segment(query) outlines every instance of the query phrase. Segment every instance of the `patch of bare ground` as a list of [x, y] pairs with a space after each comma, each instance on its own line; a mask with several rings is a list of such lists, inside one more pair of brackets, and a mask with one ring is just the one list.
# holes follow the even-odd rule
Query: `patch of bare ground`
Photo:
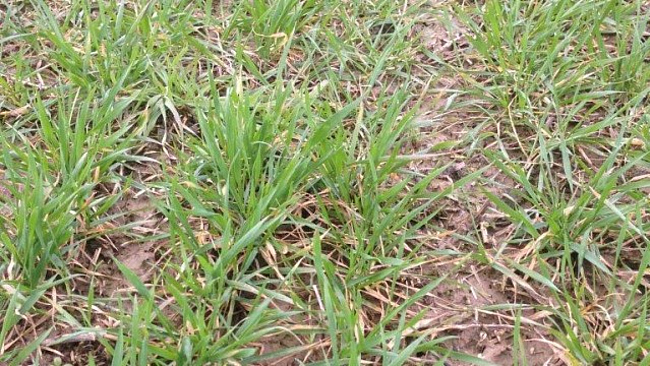
[[[466, 103], [466, 107], [454, 107], [470, 101], [470, 97], [459, 92], [467, 85], [466, 75], [441, 72], [419, 114], [419, 131], [401, 153], [408, 155], [419, 154], [424, 158], [415, 160], [408, 165], [411, 170], [425, 173], [443, 165], [449, 166], [430, 186], [432, 192], [441, 191], [468, 175], [482, 170], [480, 177], [465, 185], [454, 195], [446, 199], [441, 210], [432, 223], [437, 236], [427, 247], [432, 251], [451, 250], [459, 254], [424, 266], [419, 270], [433, 276], [448, 274], [447, 279], [427, 296], [416, 308], [427, 309], [427, 314], [413, 329], [414, 334], [426, 334], [432, 337], [455, 336], [445, 344], [451, 349], [503, 365], [513, 364], [515, 357], [524, 358], [528, 365], [561, 365], [568, 364], [562, 348], [550, 340], [548, 312], [544, 308], [558, 305], [550, 303], [543, 289], [539, 289], [523, 275], [495, 270], [495, 266], [509, 267], [494, 260], [503, 244], [512, 234], [515, 228], [500, 220], [504, 217], [486, 197], [485, 191], [508, 201], [517, 186], [507, 175], [492, 166], [484, 151], [496, 151], [499, 147], [488, 138], [491, 132], [476, 128], [484, 119], [484, 114], [471, 103]], [[419, 32], [425, 52], [421, 57], [424, 63], [441, 61], [447, 63], [467, 63], [468, 59], [459, 56], [467, 45], [466, 31], [456, 19], [434, 17], [419, 25]], [[520, 349], [515, 354], [513, 347], [515, 332], [520, 335]], [[448, 360], [447, 365], [467, 365], [463, 362]], [[505, 255], [515, 258], [517, 250]], [[478, 241], [483, 248], [475, 247]], [[426, 363], [426, 358], [418, 360]]]
[[[250, 345], [258, 349], [261, 356], [277, 353], [291, 349], [293, 350], [290, 354], [271, 358], [262, 362], [254, 363], [254, 365], [264, 366], [268, 365], [279, 366], [292, 366], [301, 364], [307, 362], [314, 362], [322, 358], [323, 350], [329, 346], [329, 342], [321, 337], [315, 339], [311, 339], [287, 332], [275, 334], [261, 338], [260, 340]], [[300, 330], [300, 326], [294, 326], [289, 330]]]
[[[562, 345], [553, 342], [549, 329], [557, 325], [546, 309], [564, 306], [555, 302], [544, 288], [522, 273], [509, 268], [509, 262], [522, 264], [531, 269], [537, 268], [528, 256], [534, 245], [530, 240], [519, 240], [519, 245], [510, 245], [515, 229], [504, 214], [483, 193], [488, 192], [506, 202], [527, 207], [517, 199], [520, 186], [498, 168], [490, 166], [491, 160], [484, 152], [506, 151], [510, 157], [520, 162], [533, 181], [539, 176], [539, 155], [523, 146], [534, 146], [535, 132], [522, 123], [493, 124], [489, 129], [478, 125], [487, 119], [485, 110], [458, 91], [467, 88], [467, 73], [440, 72], [429, 99], [420, 113], [420, 128], [412, 143], [402, 153], [408, 155], [418, 153], [427, 158], [412, 162], [410, 168], [416, 171], [430, 171], [441, 164], [448, 164], [449, 168], [431, 185], [434, 192], [448, 187], [464, 176], [483, 169], [482, 179], [461, 189], [461, 193], [449, 198], [432, 224], [445, 236], [427, 247], [438, 249], [451, 249], [469, 259], [435, 272], [450, 273], [449, 279], [430, 294], [426, 303], [419, 305], [432, 309], [418, 325], [417, 331], [435, 336], [452, 335], [458, 337], [448, 343], [454, 350], [480, 357], [498, 364], [513, 364], [515, 357], [523, 357], [529, 365], [563, 365], [572, 363]], [[623, 303], [629, 288], [599, 286], [601, 271], [586, 263], [576, 274], [591, 300], [584, 309], [589, 329], [599, 337], [604, 337], [614, 327], [608, 314]], [[588, 181], [603, 165], [614, 149], [610, 143], [619, 137], [617, 128], [609, 126], [572, 140], [574, 173], [573, 182], [581, 182], [580, 189], [588, 190]], [[462, 26], [454, 29], [455, 20], [433, 18], [421, 26], [420, 31], [426, 51], [421, 57], [421, 61], [437, 64], [439, 60], [458, 66], [469, 60], [459, 56], [458, 46], [465, 44]], [[600, 260], [610, 269], [629, 268], [615, 274], [621, 284], [631, 284], [638, 276], [641, 239], [628, 241], [621, 245], [618, 261], [607, 249], [620, 233], [614, 232], [607, 234], [598, 232], [591, 236], [603, 250]], [[556, 115], [544, 121], [538, 121], [547, 139], [563, 139], [558, 126], [562, 122], [572, 131], [602, 123], [608, 116], [604, 109], [587, 105], [577, 113], [568, 114], [572, 106], [563, 106]], [[647, 149], [647, 140], [623, 138], [626, 146], [615, 166], [620, 168]], [[562, 168], [562, 155], [554, 153], [550, 172], [558, 189], [566, 191], [569, 200], [569, 180]], [[638, 182], [648, 178], [648, 172], [642, 164], [627, 171], [620, 183]], [[517, 316], [521, 321], [520, 330], [523, 350], [513, 355], [513, 336]], [[605, 47], [614, 54], [614, 46], [609, 42]], [[621, 202], [633, 204], [634, 199], [623, 198]], [[640, 283], [644, 289], [648, 286], [645, 276]], [[513, 115], [507, 115], [502, 120], [513, 120]], [[537, 95], [535, 100], [542, 100], [543, 95]], [[472, 83], [485, 81], [476, 79]]]
[[[453, 335], [458, 338], [448, 343], [451, 349], [504, 365], [513, 363], [512, 343], [516, 312], [513, 308], [520, 308], [521, 325], [519, 331], [521, 335], [527, 362], [531, 365], [562, 365], [561, 353], [549, 339], [548, 327], [545, 321], [548, 314], [536, 308], [550, 305], [534, 286], [528, 286], [525, 279], [519, 278], [524, 287], [512, 281], [511, 277], [493, 269], [491, 264], [470, 259], [454, 270], [452, 264], [448, 264], [450, 271], [439, 271], [443, 273], [450, 273], [448, 279], [432, 293], [426, 306], [431, 309], [428, 315], [420, 322], [418, 332], [428, 332], [432, 337]], [[510, 178], [494, 168], [483, 169], [480, 179], [495, 183], [490, 185], [474, 182], [467, 184], [461, 189], [461, 193], [446, 199], [440, 212], [432, 223], [442, 235], [430, 246], [432, 250], [453, 250], [466, 258], [476, 256], [478, 252], [484, 250], [486, 255], [494, 257], [516, 228], [501, 222], [504, 217], [487, 198], [483, 192], [488, 191], [500, 197], [509, 197], [509, 191], [517, 188]], [[435, 165], [422, 161], [412, 164], [415, 169], [424, 171], [432, 169], [442, 162], [449, 164], [449, 168], [432, 184], [432, 191], [439, 191], [453, 184], [466, 175], [489, 166], [489, 160], [480, 154], [469, 157], [457, 153], [452, 149], [438, 150]], [[435, 136], [427, 143], [433, 145], [462, 138], [473, 127], [459, 123], [446, 127], [443, 116], [439, 127], [432, 127], [425, 135]], [[483, 248], [479, 248], [465, 238], [480, 242]], [[448, 365], [466, 365], [461, 362], [448, 361]], [[505, 310], [486, 310], [497, 307]], [[455, 112], [457, 116], [463, 112]]]
[[[456, 284], [450, 283], [439, 287], [432, 295], [429, 305], [432, 309], [429, 316], [423, 322], [432, 326], [428, 331], [432, 332], [432, 336], [456, 336], [455, 340], [449, 342], [452, 349], [474, 355], [500, 365], [513, 364], [513, 336], [516, 318], [520, 318], [521, 348], [518, 354], [524, 354], [528, 364], [541, 365], [557, 365], [562, 354], [557, 354], [551, 344], [546, 338], [546, 327], [541, 323], [548, 314], [543, 310], [537, 310], [521, 297], [512, 285], [505, 284], [502, 273], [484, 267], [477, 263], [468, 262], [465, 266], [470, 268], [460, 270], [455, 277]], [[461, 362], [450, 362], [450, 364], [465, 365]]]

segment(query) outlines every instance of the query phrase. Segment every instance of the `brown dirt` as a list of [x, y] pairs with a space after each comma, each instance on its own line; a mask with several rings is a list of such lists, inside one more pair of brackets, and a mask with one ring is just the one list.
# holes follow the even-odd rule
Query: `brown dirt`
[[[513, 364], [513, 355], [512, 351], [515, 311], [506, 310], [498, 311], [483, 310], [490, 305], [520, 305], [525, 309], [521, 312], [522, 324], [520, 330], [523, 341], [523, 355], [529, 365], [559, 365], [554, 349], [543, 341], [546, 337], [545, 327], [541, 323], [547, 315], [542, 311], [538, 311], [522, 302], [517, 302], [512, 293], [513, 289], [499, 285], [504, 278], [499, 272], [483, 267], [477, 263], [467, 265], [474, 271], [470, 272], [460, 271], [453, 280], [459, 281], [455, 286], [447, 285], [437, 289], [431, 306], [436, 317], [445, 320], [438, 333], [439, 336], [452, 335], [458, 338], [450, 343], [451, 348], [502, 365]], [[449, 362], [450, 365], [466, 365], [461, 362]]]
[[[437, 273], [453, 273], [448, 280], [433, 291], [422, 306], [429, 309], [428, 315], [420, 321], [418, 331], [432, 336], [455, 336], [455, 339], [446, 343], [449, 348], [502, 365], [514, 364], [514, 356], [523, 358], [530, 365], [567, 365], [560, 347], [550, 341], [547, 322], [549, 313], [537, 309], [537, 305], [549, 305], [543, 295], [544, 291], [532, 285], [532, 291], [523, 288], [486, 263], [470, 259], [457, 271], [445, 267], [433, 269]], [[461, 189], [463, 197], [449, 198], [434, 224], [452, 235], [444, 235], [432, 249], [452, 249], [471, 257], [477, 254], [478, 248], [459, 239], [458, 235], [465, 235], [482, 242], [488, 255], [494, 256], [503, 242], [511, 235], [511, 228], [500, 224], [502, 216], [486, 198], [482, 190], [486, 190], [506, 200], [516, 184], [497, 169], [489, 168], [481, 175], [483, 180], [497, 184], [474, 182]], [[427, 152], [445, 142], [460, 141], [475, 128], [476, 115], [470, 108], [447, 111], [448, 106], [465, 98], [454, 94], [465, 82], [460, 75], [443, 75], [432, 88], [437, 91], [425, 105], [420, 115], [423, 127], [416, 136], [416, 140], [403, 154]], [[489, 160], [481, 154], [467, 155], [467, 146], [460, 145], [436, 150], [429, 159], [413, 162], [409, 168], [423, 173], [447, 163], [449, 167], [440, 178], [433, 182], [432, 190], [439, 191], [466, 175], [489, 165]], [[451, 29], [434, 17], [422, 26], [420, 35], [426, 48], [445, 61], [451, 61], [466, 44], [465, 31], [456, 20], [448, 20]], [[514, 306], [521, 307], [521, 351], [515, 356], [512, 348], [516, 313]], [[447, 365], [467, 365], [457, 361], [447, 361]], [[492, 149], [488, 142], [482, 142], [480, 148]], [[449, 267], [453, 259], [444, 264]]]

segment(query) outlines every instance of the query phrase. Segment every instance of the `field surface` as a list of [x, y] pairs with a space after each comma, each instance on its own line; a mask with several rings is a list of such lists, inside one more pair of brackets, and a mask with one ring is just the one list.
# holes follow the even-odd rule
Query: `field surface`
[[507, 1], [281, 0], [210, 1], [206, 0], [0, 0], [0, 365], [650, 365], [650, 249], [650, 2], [637, 0], [511, 0]]

